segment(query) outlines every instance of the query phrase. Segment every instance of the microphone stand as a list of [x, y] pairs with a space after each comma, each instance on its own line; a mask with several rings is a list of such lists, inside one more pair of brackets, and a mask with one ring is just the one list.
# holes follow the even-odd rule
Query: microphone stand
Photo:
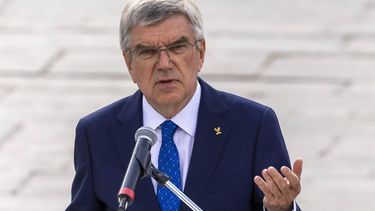
[[[141, 180], [142, 179], [146, 177], [152, 177], [161, 185], [165, 186], [192, 210], [195, 211], [204, 211], [198, 206], [170, 181], [170, 177], [163, 172], [159, 171], [151, 162], [150, 155], [149, 153], [144, 156], [139, 156], [139, 154], [136, 155], [136, 158], [143, 170], [143, 176], [141, 176]], [[118, 211], [125, 211], [131, 204], [131, 202], [128, 197], [124, 195], [125, 196], [120, 196], [118, 199], [119, 203], [119, 206]]]
[[198, 206], [170, 181], [170, 177], [164, 173], [159, 170], [155, 168], [153, 164], [151, 164], [151, 176], [161, 185], [165, 186], [192, 210], [195, 211], [204, 211]]

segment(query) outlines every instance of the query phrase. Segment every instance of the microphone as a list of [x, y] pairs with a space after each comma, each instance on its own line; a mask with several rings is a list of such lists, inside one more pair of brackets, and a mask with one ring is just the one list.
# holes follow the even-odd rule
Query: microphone
[[137, 130], [135, 134], [135, 138], [136, 144], [133, 151], [128, 167], [118, 194], [119, 207], [118, 211], [123, 211], [127, 209], [127, 207], [131, 205], [134, 200], [135, 196], [135, 188], [139, 180], [146, 175], [150, 171], [151, 161], [150, 148], [156, 143], [157, 139], [156, 133], [152, 128], [148, 127], [142, 127]]

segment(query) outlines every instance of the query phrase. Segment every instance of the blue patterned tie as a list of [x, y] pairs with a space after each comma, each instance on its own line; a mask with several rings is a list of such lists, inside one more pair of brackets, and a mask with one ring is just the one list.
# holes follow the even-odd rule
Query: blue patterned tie
[[[175, 186], [181, 190], [181, 182], [180, 169], [179, 156], [176, 145], [173, 140], [174, 134], [178, 127], [177, 125], [170, 120], [167, 120], [161, 124], [162, 136], [162, 144], [159, 152], [158, 165], [159, 170], [165, 173], [171, 178], [170, 180]], [[177, 211], [180, 206], [180, 201], [177, 196], [176, 196], [170, 191], [165, 187], [158, 185], [157, 190], [157, 194], [160, 205], [162, 211]]]

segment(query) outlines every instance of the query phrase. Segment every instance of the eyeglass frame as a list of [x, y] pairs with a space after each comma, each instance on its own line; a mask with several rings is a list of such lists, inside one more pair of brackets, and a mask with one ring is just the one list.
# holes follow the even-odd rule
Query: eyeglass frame
[[143, 58], [144, 61], [152, 60], [152, 58], [160, 58], [160, 55], [161, 51], [166, 51], [166, 55], [167, 54], [169, 59], [170, 59], [174, 56], [171, 57], [171, 55], [180, 55], [185, 54], [188, 50], [186, 52], [178, 53], [174, 52], [171, 50], [170, 49], [177, 46], [182, 44], [186, 44], [191, 47], [195, 46], [204, 39], [196, 40], [192, 43], [191, 43], [184, 37], [183, 37], [173, 43], [166, 46], [162, 46], [156, 47], [147, 46], [139, 45], [142, 47], [136, 47], [132, 49], [130, 48], [126, 49], [125, 53], [126, 52], [130, 52], [132, 56], [131, 59], [132, 59], [135, 54], [136, 56], [136, 51], [140, 49], [149, 50], [155, 50], [155, 53], [148, 58]]

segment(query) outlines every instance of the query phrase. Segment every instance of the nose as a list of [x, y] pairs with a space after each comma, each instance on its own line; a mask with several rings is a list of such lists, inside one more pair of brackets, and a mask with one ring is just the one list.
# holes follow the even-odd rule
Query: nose
[[168, 55], [167, 49], [160, 49], [159, 55], [159, 59], [157, 65], [157, 66], [159, 69], [163, 69], [170, 68], [171, 66], [171, 62], [169, 54]]

